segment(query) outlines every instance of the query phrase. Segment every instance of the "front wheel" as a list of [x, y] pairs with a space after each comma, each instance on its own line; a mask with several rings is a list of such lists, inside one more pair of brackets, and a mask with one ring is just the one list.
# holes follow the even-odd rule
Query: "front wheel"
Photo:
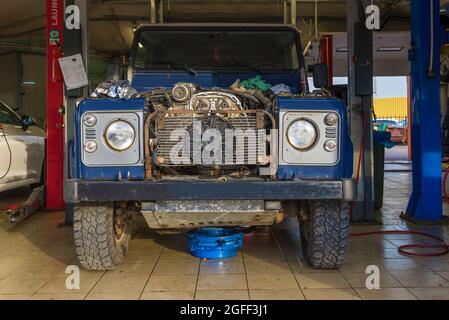
[[321, 201], [309, 201], [301, 205], [301, 209], [298, 216], [299, 220], [301, 239], [301, 246], [304, 254], [308, 262], [313, 268], [320, 269], [329, 269], [336, 268], [344, 261], [349, 239], [349, 203], [343, 201], [333, 200], [323, 200]]
[[84, 203], [76, 206], [75, 205], [73, 226], [76, 252], [79, 261], [82, 267], [88, 270], [113, 270], [123, 262], [128, 248], [128, 244], [130, 239], [131, 227], [130, 217], [125, 208], [118, 207], [113, 203]]

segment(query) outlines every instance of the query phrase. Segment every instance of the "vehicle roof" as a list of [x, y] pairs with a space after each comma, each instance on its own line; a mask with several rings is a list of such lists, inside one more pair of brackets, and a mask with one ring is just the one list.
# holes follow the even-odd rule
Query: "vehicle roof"
[[295, 27], [291, 25], [281, 24], [266, 24], [244, 23], [165, 23], [163, 24], [144, 24], [139, 26], [136, 31], [137, 32], [144, 30], [160, 30], [164, 31], [177, 30], [232, 30], [273, 31], [289, 31], [299, 33], [299, 32]]

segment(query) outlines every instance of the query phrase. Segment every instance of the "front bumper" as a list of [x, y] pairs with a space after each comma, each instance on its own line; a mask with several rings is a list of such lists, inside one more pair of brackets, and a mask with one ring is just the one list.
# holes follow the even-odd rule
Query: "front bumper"
[[351, 201], [356, 199], [356, 185], [354, 179], [345, 179], [341, 180], [303, 180], [281, 181], [247, 180], [236, 180], [223, 182], [215, 181], [162, 181], [158, 182], [150, 181], [99, 181], [77, 180], [65, 180], [64, 197], [67, 203], [72, 203], [102, 201], [146, 201], [169, 200], [296, 200], [309, 199], [313, 200], [328, 199]]

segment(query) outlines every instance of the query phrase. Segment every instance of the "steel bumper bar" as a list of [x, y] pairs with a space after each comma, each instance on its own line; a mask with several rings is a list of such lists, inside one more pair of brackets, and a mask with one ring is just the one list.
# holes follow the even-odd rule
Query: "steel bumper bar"
[[304, 180], [282, 181], [229, 181], [225, 182], [211, 181], [163, 181], [159, 182], [143, 181], [98, 181], [76, 180], [65, 180], [64, 196], [67, 203], [72, 203], [102, 201], [145, 201], [168, 200], [273, 200], [332, 199], [351, 201], [356, 199], [356, 188], [354, 179], [346, 179], [344, 180]]

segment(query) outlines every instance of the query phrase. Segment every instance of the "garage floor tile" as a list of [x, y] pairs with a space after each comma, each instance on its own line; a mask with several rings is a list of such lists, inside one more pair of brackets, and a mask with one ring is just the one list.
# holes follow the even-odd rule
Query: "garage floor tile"
[[198, 274], [199, 266], [199, 261], [187, 262], [167, 262], [159, 261], [156, 265], [155, 269], [153, 271], [153, 275], [171, 275], [194, 275]]
[[431, 290], [427, 288], [409, 288], [410, 292], [415, 295], [418, 299], [423, 300], [449, 300], [449, 288], [432, 288]]
[[[368, 274], [364, 273], [360, 273], [344, 273], [344, 277], [349, 283], [351, 287], [356, 288], [366, 288], [366, 282]], [[385, 271], [380, 271], [380, 288], [399, 288], [403, 287], [400, 282], [395, 279], [392, 275]]]
[[404, 286], [409, 288], [413, 287], [418, 288], [432, 288], [445, 287], [449, 287], [449, 282], [441, 276], [434, 272], [415, 272], [403, 271], [399, 272], [395, 271], [391, 272], [392, 276], [400, 282]]
[[147, 291], [143, 292], [140, 298], [142, 300], [193, 300], [194, 298], [194, 294], [195, 294], [194, 290], [186, 291], [172, 291], [166, 290], [168, 291]]
[[200, 268], [200, 274], [245, 274], [245, 266], [243, 262], [235, 261], [230, 261], [223, 260], [219, 261], [201, 261]]
[[80, 277], [80, 289], [67, 289], [66, 282], [66, 278], [54, 278], [47, 282], [38, 292], [38, 294], [54, 294], [56, 293], [61, 294], [84, 293], [89, 293], [92, 289], [99, 281], [101, 277]]
[[250, 290], [269, 289], [288, 290], [295, 289], [299, 288], [297, 283], [293, 274], [247, 274], [248, 282], [248, 286]]
[[286, 273], [291, 274], [291, 269], [286, 261], [279, 260], [267, 261], [245, 261], [245, 269], [248, 274], [266, 274], [270, 273], [275, 274], [281, 274]]
[[39, 291], [50, 279], [48, 278], [26, 278], [12, 277], [8, 277], [0, 282], [0, 294], [33, 294]]
[[359, 294], [362, 299], [367, 300], [416, 300], [417, 298], [405, 288], [382, 288], [377, 290], [375, 289], [371, 290], [364, 288], [355, 288], [356, 292]]
[[88, 297], [85, 297], [85, 300], [138, 300], [140, 297], [141, 293], [139, 292], [132, 292], [110, 293], [91, 292], [91, 293], [86, 296]]
[[105, 293], [128, 292], [141, 292], [145, 286], [148, 278], [147, 276], [137, 276], [130, 277], [126, 276], [104, 275], [100, 280], [94, 287], [91, 292], [94, 293]]
[[250, 290], [249, 293], [251, 300], [304, 300], [305, 298], [301, 290], [297, 289], [293, 289], [289, 290]]
[[38, 293], [32, 296], [31, 300], [82, 300], [86, 297], [87, 293], [74, 292], [72, 293]]
[[224, 290], [222, 291], [213, 290], [209, 291], [197, 291], [195, 296], [195, 300], [247, 300], [249, 299], [249, 295], [247, 290]]
[[126, 276], [130, 277], [137, 276], [149, 276], [153, 270], [156, 263], [148, 261], [149, 262], [133, 263], [126, 263], [126, 262], [121, 265], [115, 270], [111, 271], [107, 271], [106, 274], [109, 276]]
[[0, 294], [0, 301], [5, 300], [31, 300], [32, 296], [31, 294], [5, 294]]
[[297, 281], [301, 289], [306, 289], [343, 288], [350, 288], [350, 285], [342, 275], [337, 273], [302, 273], [295, 275]]
[[303, 293], [307, 300], [361, 300], [360, 296], [351, 288], [347, 288], [345, 289], [303, 289]]
[[[65, 283], [68, 275], [65, 271], [68, 265], [80, 266], [75, 256], [72, 228], [68, 226], [58, 226], [64, 219], [64, 212], [40, 212], [13, 228], [4, 213], [0, 211], [0, 300], [13, 299], [108, 299], [123, 300], [146, 299], [161, 300], [165, 299], [200, 300], [205, 299], [244, 300], [313, 299], [449, 299], [449, 255], [431, 258], [417, 258], [400, 255], [396, 247], [410, 243], [428, 243], [429, 239], [408, 235], [368, 236], [351, 238], [346, 261], [336, 270], [313, 270], [305, 261], [300, 248], [300, 237], [296, 220], [288, 218], [281, 224], [273, 227], [261, 227], [246, 235], [243, 251], [233, 258], [221, 260], [201, 260], [190, 256], [183, 233], [162, 235], [147, 228], [143, 219], [136, 216], [133, 236], [125, 262], [114, 271], [87, 271], [80, 268], [81, 290], [66, 290]], [[379, 214], [379, 219], [384, 224], [351, 226], [351, 232], [362, 232], [391, 229], [398, 230], [419, 230], [441, 235], [449, 242], [449, 226], [420, 226], [411, 224], [400, 219], [399, 214], [407, 206], [410, 189], [411, 174], [386, 172], [385, 177], [385, 203]], [[368, 290], [365, 286], [367, 275], [366, 268], [372, 264], [380, 268], [380, 290]], [[9, 194], [6, 199], [0, 193], [0, 207], [5, 207], [9, 201], [17, 202], [19, 197]], [[444, 204], [445, 211], [449, 213], [449, 205]]]
[[179, 290], [195, 290], [196, 287], [197, 277], [196, 275], [152, 275], [149, 280], [145, 287], [145, 291], [158, 291]]
[[247, 283], [245, 275], [241, 274], [220, 274], [206, 275], [202, 274], [198, 276], [197, 291], [204, 290], [247, 290]]

